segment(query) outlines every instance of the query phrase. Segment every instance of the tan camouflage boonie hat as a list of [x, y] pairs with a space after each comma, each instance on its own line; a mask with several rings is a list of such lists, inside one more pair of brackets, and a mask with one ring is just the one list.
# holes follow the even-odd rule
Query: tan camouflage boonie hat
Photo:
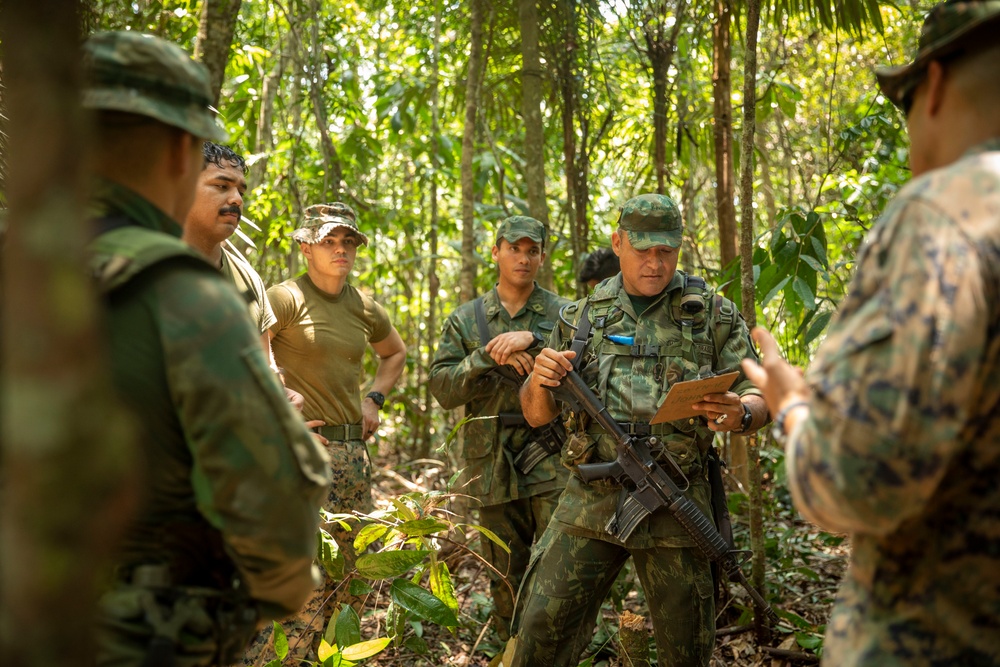
[[304, 212], [306, 218], [303, 226], [295, 230], [292, 234], [293, 239], [301, 243], [313, 244], [319, 242], [338, 227], [348, 227], [359, 239], [363, 245], [368, 245], [369, 241], [368, 237], [359, 231], [354, 210], [344, 203], [337, 202], [329, 204], [318, 204], [307, 207]]
[[83, 46], [84, 78], [82, 104], [85, 108], [126, 112], [146, 116], [188, 132], [196, 137], [222, 143], [228, 140], [228, 133], [217, 123], [218, 113], [211, 105], [211, 89], [207, 70], [176, 45], [154, 36], [122, 31], [98, 33], [89, 38]]
[[683, 230], [683, 222], [679, 211], [673, 200], [665, 195], [645, 194], [630, 199], [623, 206], [617, 222], [619, 228], [627, 232], [629, 242], [635, 249], [642, 250], [664, 245], [675, 249], [681, 245]]
[[882, 93], [895, 105], [907, 113], [913, 91], [922, 79], [930, 62], [954, 55], [967, 48], [993, 43], [1000, 43], [1000, 0], [951, 0], [934, 7], [925, 18], [913, 63], [904, 66], [876, 68], [876, 76]]
[[544, 225], [539, 221], [531, 217], [516, 215], [503, 220], [497, 230], [496, 245], [499, 245], [500, 239], [504, 239], [511, 243], [515, 243], [523, 238], [527, 238], [540, 244], [544, 247], [546, 232]]

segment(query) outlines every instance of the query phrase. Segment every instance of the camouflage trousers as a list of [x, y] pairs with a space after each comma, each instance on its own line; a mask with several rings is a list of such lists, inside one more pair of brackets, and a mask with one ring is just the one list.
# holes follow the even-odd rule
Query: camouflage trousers
[[630, 556], [643, 589], [653, 624], [660, 664], [672, 667], [704, 667], [709, 664], [715, 637], [713, 588], [710, 563], [693, 548], [627, 549], [611, 542], [566, 534], [550, 525], [534, 554], [519, 597], [514, 629], [516, 634], [507, 650], [504, 667], [568, 667], [577, 665], [581, 654], [591, 641], [597, 615], [619, 572]]
[[[371, 512], [373, 508], [371, 489], [371, 467], [365, 444], [359, 440], [347, 441], [331, 441], [326, 448], [331, 459], [332, 483], [324, 509], [332, 513]], [[342, 602], [356, 603], [345, 587], [325, 574], [324, 582], [315, 589], [303, 608], [295, 615], [281, 623], [288, 637], [289, 653], [283, 665], [296, 667], [304, 660], [318, 662], [317, 651], [327, 623]], [[271, 628], [265, 628], [255, 638], [244, 658], [243, 665], [263, 666], [275, 658]], [[353, 548], [354, 532], [344, 530], [334, 523], [324, 525], [337, 542], [346, 561], [345, 571], [352, 570], [356, 557]]]
[[491, 594], [494, 602], [492, 620], [500, 638], [505, 641], [510, 637], [510, 626], [514, 613], [515, 597], [529, 563], [532, 544], [540, 539], [557, 505], [563, 489], [554, 489], [531, 497], [517, 499], [502, 504], [486, 506], [479, 509], [481, 525], [493, 532], [510, 547], [510, 554], [484, 536], [480, 540], [480, 552], [484, 559], [500, 573], [489, 570]]

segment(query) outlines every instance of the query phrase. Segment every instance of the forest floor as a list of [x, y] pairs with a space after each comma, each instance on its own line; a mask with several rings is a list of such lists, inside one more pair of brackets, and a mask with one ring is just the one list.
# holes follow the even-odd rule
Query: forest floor
[[[728, 590], [733, 597], [717, 611], [717, 640], [711, 667], [779, 667], [817, 663], [822, 650], [822, 635], [840, 579], [845, 571], [849, 552], [845, 538], [828, 534], [797, 517], [785, 490], [766, 490], [769, 504], [766, 522], [768, 598], [782, 619], [766, 643], [760, 643], [752, 626], [752, 616], [746, 609], [748, 601], [741, 587], [730, 583]], [[503, 645], [488, 622], [491, 605], [486, 567], [471, 551], [478, 548], [479, 534], [471, 529], [466, 536], [466, 545], [444, 545], [439, 554], [449, 566], [460, 608], [460, 626], [454, 631], [428, 623], [411, 623], [398, 646], [391, 646], [365, 663], [387, 667], [412, 667], [450, 665], [465, 667], [486, 667]], [[602, 610], [594, 639], [582, 658], [581, 667], [614, 667], [621, 664], [618, 654], [618, 617], [624, 609], [645, 617], [653, 666], [655, 662], [655, 647], [642, 590], [628, 564], [623, 570]], [[394, 466], [378, 457], [374, 477], [376, 506], [386, 507], [401, 494], [442, 488], [447, 480], [444, 465], [429, 460]], [[385, 603], [368, 604], [362, 612], [364, 637], [385, 636]], [[737, 493], [729, 494], [738, 547], [747, 541], [746, 516], [740, 513], [743, 495]], [[750, 576], [749, 563], [743, 570]]]

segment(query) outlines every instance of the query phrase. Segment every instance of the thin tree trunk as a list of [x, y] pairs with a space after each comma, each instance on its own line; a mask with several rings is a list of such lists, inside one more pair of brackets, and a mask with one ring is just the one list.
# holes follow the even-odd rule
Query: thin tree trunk
[[281, 50], [274, 65], [264, 78], [261, 87], [261, 102], [257, 120], [256, 137], [253, 153], [261, 155], [251, 168], [251, 187], [261, 184], [265, 177], [269, 158], [274, 146], [272, 132], [274, 112], [274, 102], [281, 84], [281, 80], [291, 55], [298, 50], [297, 32], [289, 31], [287, 44], [280, 46]]
[[[545, 141], [541, 108], [543, 96], [543, 75], [539, 45], [539, 24], [537, 0], [519, 0], [518, 4], [523, 63], [522, 70], [522, 115], [525, 127], [525, 143], [523, 153], [525, 161], [525, 179], [527, 187], [527, 199], [531, 215], [549, 228], [549, 220], [545, 182]], [[550, 261], [542, 264], [538, 276], [539, 283], [548, 290], [553, 288], [553, 274]], [[552, 250], [546, 246], [546, 251]]]
[[483, 0], [471, 0], [471, 36], [469, 52], [465, 107], [465, 121], [462, 146], [461, 168], [462, 222], [462, 264], [460, 274], [460, 289], [462, 302], [475, 298], [476, 263], [475, 222], [474, 206], [475, 202], [475, 190], [473, 162], [475, 149], [476, 126], [481, 82], [485, 68], [483, 60]]
[[242, 0], [203, 0], [198, 33], [193, 58], [202, 62], [209, 71], [214, 105], [218, 104]]
[[716, 205], [720, 244], [720, 252], [722, 267], [728, 266], [737, 256], [736, 220], [734, 201], [735, 190], [733, 161], [732, 128], [731, 74], [730, 70], [731, 50], [730, 26], [731, 22], [730, 0], [715, 0], [714, 47], [713, 89], [714, 101], [714, 130], [716, 165]]
[[[428, 287], [428, 312], [426, 325], [428, 360], [420, 366], [424, 369], [429, 367], [431, 351], [436, 349], [438, 294], [440, 290], [440, 282], [437, 272], [438, 232], [439, 219], [437, 174], [440, 164], [439, 150], [440, 146], [439, 93], [441, 28], [441, 1], [435, 3], [433, 35], [433, 62], [430, 99], [431, 113], [431, 168], [429, 193], [430, 203], [430, 232], [428, 236], [428, 260], [427, 265]], [[430, 427], [433, 402], [429, 382], [424, 381], [422, 386], [424, 391], [421, 446], [417, 453], [417, 458], [427, 458], [430, 454]]]
[[327, 201], [337, 201], [341, 199], [342, 193], [343, 172], [338, 153], [330, 135], [323, 89], [324, 78], [320, 74], [322, 50], [319, 33], [319, 0], [312, 0], [310, 5], [311, 11], [311, 66], [310, 95], [320, 136], [320, 145], [326, 168], [323, 191], [329, 193]]
[[3, 43], [9, 150], [2, 158], [18, 166], [7, 174], [9, 215], [2, 262], [2, 397], [0, 490], [0, 664], [26, 666], [93, 663], [97, 585], [130, 515], [135, 494], [135, 461], [130, 425], [113, 391], [98, 329], [98, 299], [84, 269], [84, 246], [90, 234], [84, 225], [87, 128], [79, 104], [79, 6], [75, 0], [5, 0], [0, 11], [0, 39]]
[[[556, 10], [557, 22], [561, 36], [561, 42], [554, 47], [560, 96], [562, 101], [563, 158], [565, 177], [567, 217], [570, 225], [570, 239], [575, 275], [578, 271], [580, 260], [587, 251], [586, 239], [580, 232], [578, 204], [580, 199], [579, 192], [581, 185], [576, 162], [578, 140], [575, 129], [577, 85], [575, 76], [578, 45], [578, 37], [576, 29], [575, 4], [569, 0], [559, 0]], [[577, 283], [577, 296], [583, 296], [586, 287]]]
[[[755, 288], [753, 277], [753, 252], [754, 220], [753, 205], [754, 141], [756, 126], [756, 92], [757, 46], [760, 12], [759, 0], [746, 0], [747, 20], [744, 71], [743, 112], [743, 132], [741, 142], [741, 234], [740, 238], [741, 262], [741, 291], [744, 316], [751, 327], [756, 325]], [[752, 446], [748, 454], [750, 485], [750, 525], [751, 547], [753, 551], [752, 582], [762, 595], [766, 595], [766, 552], [764, 540], [762, 474], [756, 437], [750, 437]], [[754, 621], [759, 643], [764, 644], [770, 640], [766, 616], [756, 613]]]

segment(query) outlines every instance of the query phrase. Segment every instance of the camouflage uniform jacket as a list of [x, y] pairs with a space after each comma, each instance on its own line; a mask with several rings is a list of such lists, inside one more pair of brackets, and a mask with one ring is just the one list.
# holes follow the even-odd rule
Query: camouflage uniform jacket
[[[690, 327], [680, 323], [688, 317], [679, 306], [685, 287], [685, 275], [678, 270], [662, 294], [638, 316], [623, 286], [621, 273], [599, 285], [588, 298], [568, 307], [566, 317], [576, 323], [585, 301], [589, 302], [588, 317], [592, 324], [592, 335], [583, 352], [580, 375], [606, 406], [612, 418], [622, 423], [647, 425], [673, 383], [697, 378], [701, 369], [707, 366], [716, 371], [736, 367], [743, 358], [757, 359], [744, 321], [731, 301], [704, 289], [705, 309], [690, 320]], [[550, 525], [560, 531], [577, 536], [616, 542], [603, 528], [616, 511], [621, 487], [616, 482], [599, 480], [587, 486], [574, 474], [570, 479]], [[651, 426], [652, 434], [658, 436], [690, 481], [689, 498], [711, 517], [706, 455], [714, 435], [700, 417]], [[567, 425], [572, 434], [562, 453], [567, 465], [616, 459], [614, 440], [584, 415], [573, 414]], [[694, 546], [686, 532], [663, 508], [637, 527], [624, 546], [638, 549]], [[561, 324], [553, 333], [549, 346], [555, 349], [569, 349], [575, 330]], [[730, 390], [740, 395], [760, 394], [742, 373]], [[633, 338], [635, 346], [615, 343], [608, 336]]]
[[[116, 224], [91, 243], [91, 267], [106, 295], [107, 335], [115, 384], [142, 427], [141, 449], [145, 462], [141, 504], [120, 548], [119, 571], [125, 578], [136, 565], [167, 564], [173, 586], [228, 589], [235, 570], [263, 619], [282, 617], [297, 610], [314, 586], [312, 562], [315, 551], [318, 510], [329, 479], [324, 452], [311, 438], [300, 417], [291, 408], [261, 348], [258, 334], [248, 320], [246, 305], [222, 275], [180, 241], [180, 226], [138, 194], [114, 183], [101, 182], [92, 215]], [[105, 613], [128, 613], [128, 585], [104, 595]]]
[[786, 462], [794, 501], [806, 517], [828, 529], [852, 534], [853, 556], [828, 628], [824, 662], [833, 665], [1000, 665], [1000, 279], [1000, 138], [988, 142], [953, 164], [921, 176], [903, 188], [871, 232], [861, 253], [851, 287], [806, 377], [813, 390], [810, 414], [790, 437]]
[[[443, 408], [450, 410], [465, 404], [467, 417], [494, 417], [501, 413], [522, 413], [516, 390], [489, 372], [498, 366], [485, 349], [486, 341], [480, 341], [473, 302], [467, 302], [454, 311], [446, 322], [430, 370], [431, 392]], [[513, 458], [526, 444], [529, 431], [525, 428], [502, 427], [497, 419], [467, 421], [459, 433], [460, 454], [466, 466], [458, 484], [457, 491], [477, 497], [486, 505], [500, 504], [514, 499], [532, 496], [565, 486], [567, 471], [560, 465], [558, 454], [553, 454], [534, 467], [528, 475], [521, 474], [513, 465]], [[524, 307], [512, 318], [501, 304], [495, 288], [483, 296], [488, 327], [492, 336], [511, 331], [531, 331], [547, 339], [552, 332], [560, 308], [569, 301], [536, 285]], [[536, 354], [540, 346], [529, 351]]]

